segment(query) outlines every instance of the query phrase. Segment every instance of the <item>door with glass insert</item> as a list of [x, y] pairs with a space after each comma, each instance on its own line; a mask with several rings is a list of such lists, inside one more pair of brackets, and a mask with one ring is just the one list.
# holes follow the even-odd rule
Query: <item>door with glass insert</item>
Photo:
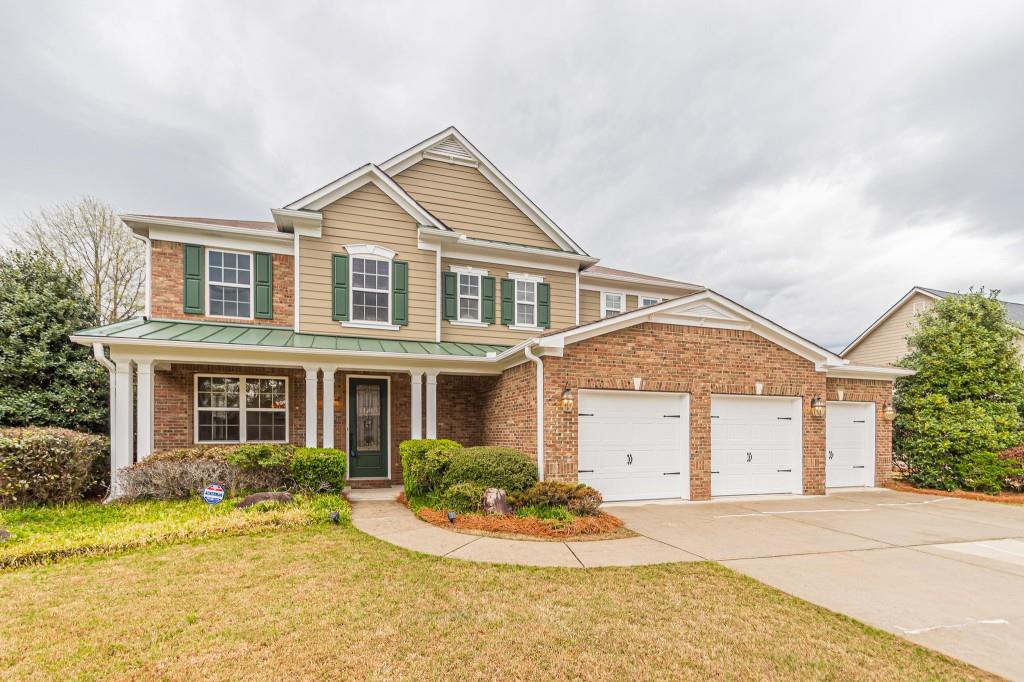
[[387, 440], [388, 430], [388, 390], [387, 381], [383, 379], [360, 379], [350, 379], [349, 386], [349, 408], [348, 413], [350, 478], [382, 478], [387, 476], [389, 447]]

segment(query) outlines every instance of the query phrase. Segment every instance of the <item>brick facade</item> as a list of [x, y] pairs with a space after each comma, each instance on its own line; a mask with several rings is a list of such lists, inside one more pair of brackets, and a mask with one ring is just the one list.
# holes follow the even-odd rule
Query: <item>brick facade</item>
[[893, 386], [891, 381], [838, 378], [827, 378], [828, 400], [840, 400], [838, 391], [843, 390], [843, 400], [853, 402], [875, 402], [875, 447], [876, 451], [875, 472], [875, 485], [881, 486], [892, 478], [892, 422], [883, 418], [882, 411], [886, 404], [892, 402]]
[[755, 384], [762, 383], [762, 395], [801, 397], [803, 404], [803, 484], [805, 494], [823, 494], [825, 482], [825, 418], [810, 416], [810, 399], [827, 394], [825, 375], [816, 371], [813, 363], [753, 333], [745, 331], [646, 323], [567, 346], [562, 358], [545, 357], [545, 473], [551, 480], [577, 480], [577, 412], [559, 409], [562, 391], [569, 386], [575, 394], [579, 388], [634, 390], [634, 377], [642, 380], [641, 390], [690, 393], [690, 499], [710, 498], [711, 436], [710, 404], [712, 394], [756, 395]]
[[[204, 315], [186, 314], [183, 310], [184, 272], [184, 247], [183, 243], [153, 240], [151, 256], [152, 283], [151, 287], [152, 305], [151, 316], [158, 319], [178, 319], [194, 321], [208, 320], [221, 323], [225, 322], [225, 318], [211, 318]], [[293, 257], [274, 253], [272, 257], [273, 279], [273, 319], [243, 320], [247, 324], [263, 324], [288, 327], [293, 325], [294, 280]]]
[[498, 382], [498, 377], [488, 376], [441, 375], [437, 378], [437, 433], [440, 438], [448, 438], [468, 447], [493, 443], [485, 437], [485, 402], [483, 398], [490, 393]]
[[536, 459], [536, 371], [534, 363], [526, 362], [510, 368], [501, 374], [482, 398], [483, 410], [483, 439], [487, 444], [515, 448], [531, 455]]

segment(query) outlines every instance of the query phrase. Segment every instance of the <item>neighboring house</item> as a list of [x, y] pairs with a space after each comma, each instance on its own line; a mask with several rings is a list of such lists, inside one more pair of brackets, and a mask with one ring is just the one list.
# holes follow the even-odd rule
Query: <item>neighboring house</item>
[[905, 370], [857, 366], [705, 287], [601, 267], [457, 130], [451, 127], [378, 165], [367, 164], [272, 213], [273, 222], [131, 215], [121, 217], [149, 246], [146, 316], [75, 334], [111, 371], [113, 392], [112, 467], [117, 495], [117, 470], [158, 450], [202, 444], [268, 441], [346, 449], [352, 486], [385, 485], [402, 481], [398, 444], [407, 438], [436, 437], [519, 448], [536, 458], [544, 479], [589, 482], [610, 499], [691, 498], [747, 493], [822, 493], [827, 485], [872, 485], [890, 476], [891, 381]]
[[[885, 366], [894, 364], [908, 354], [907, 340], [915, 332], [917, 316], [938, 300], [957, 294], [947, 291], [915, 286], [845, 348], [839, 355], [853, 363]], [[1024, 304], [1001, 301], [1011, 322], [1024, 329]], [[1024, 350], [1024, 330], [1017, 342]]]

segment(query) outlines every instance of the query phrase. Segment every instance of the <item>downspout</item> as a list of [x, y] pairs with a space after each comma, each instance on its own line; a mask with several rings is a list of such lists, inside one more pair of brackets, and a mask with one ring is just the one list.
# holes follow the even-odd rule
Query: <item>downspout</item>
[[537, 443], [536, 447], [539, 481], [545, 481], [544, 455], [544, 368], [542, 359], [531, 352], [531, 345], [539, 344], [539, 339], [534, 338], [524, 348], [525, 357], [536, 364], [536, 399]]
[[145, 294], [144, 309], [144, 316], [148, 321], [152, 316], [152, 291], [151, 284], [152, 268], [151, 241], [149, 237], [132, 232], [132, 236], [145, 244], [145, 283], [144, 290]]
[[114, 482], [114, 465], [115, 461], [113, 449], [114, 448], [115, 420], [115, 364], [105, 356], [103, 343], [93, 343], [93, 354], [95, 359], [102, 365], [107, 368], [109, 377], [109, 405], [110, 447], [111, 477], [111, 484], [104, 502], [108, 502], [113, 500]]

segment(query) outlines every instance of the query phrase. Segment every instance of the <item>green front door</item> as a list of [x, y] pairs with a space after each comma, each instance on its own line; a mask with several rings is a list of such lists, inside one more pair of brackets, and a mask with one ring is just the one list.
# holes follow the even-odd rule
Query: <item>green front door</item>
[[388, 465], [389, 445], [387, 441], [388, 429], [388, 382], [384, 379], [351, 379], [349, 385], [348, 405], [350, 478], [383, 478], [388, 476]]

